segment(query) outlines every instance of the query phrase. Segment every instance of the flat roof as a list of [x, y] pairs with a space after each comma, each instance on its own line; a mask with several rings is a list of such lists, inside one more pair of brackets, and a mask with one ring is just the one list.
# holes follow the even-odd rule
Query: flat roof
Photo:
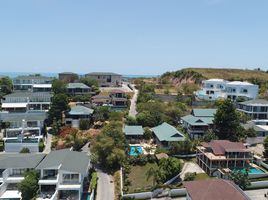
[[110, 75], [123, 76], [121, 75], [116, 73], [110, 72], [93, 72], [85, 74], [88, 75]]
[[67, 85], [67, 89], [74, 89], [78, 88], [83, 89], [90, 89], [90, 87], [83, 83], [68, 83]]
[[52, 88], [52, 84], [33, 84], [33, 88]]
[[3, 102], [1, 106], [3, 108], [26, 108], [27, 107], [27, 103], [5, 103]]
[[0, 199], [21, 199], [21, 192], [20, 192], [17, 190], [6, 190], [0, 197]]
[[125, 134], [126, 135], [143, 135], [144, 133], [142, 126], [132, 125], [126, 125], [123, 130], [123, 131]]
[[47, 117], [47, 113], [45, 112], [37, 111], [39, 112], [32, 111], [28, 111], [30, 112], [20, 113], [14, 113], [4, 112], [0, 112], [0, 121], [6, 122], [15, 121], [23, 121], [21, 120], [30, 121], [44, 121]]
[[263, 105], [268, 106], [268, 101], [264, 99], [254, 99], [256, 100], [252, 100], [241, 102], [238, 104], [247, 105]]

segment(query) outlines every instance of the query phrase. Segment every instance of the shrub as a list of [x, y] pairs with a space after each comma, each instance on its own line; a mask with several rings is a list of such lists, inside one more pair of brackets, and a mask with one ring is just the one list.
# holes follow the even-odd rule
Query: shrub
[[90, 120], [87, 120], [81, 119], [79, 123], [79, 129], [84, 130], [88, 130], [90, 127]]
[[43, 151], [45, 147], [44, 141], [42, 140], [40, 140], [39, 145], [39, 152], [43, 152]]
[[21, 149], [20, 153], [30, 153], [30, 152], [29, 148], [25, 147]]
[[91, 191], [95, 189], [96, 189], [97, 183], [97, 172], [93, 172], [91, 176], [90, 187]]
[[194, 180], [196, 176], [196, 172], [192, 173], [190, 172], [188, 172], [185, 174], [184, 181], [193, 181]]
[[2, 140], [0, 140], [0, 152], [4, 151], [4, 141]]

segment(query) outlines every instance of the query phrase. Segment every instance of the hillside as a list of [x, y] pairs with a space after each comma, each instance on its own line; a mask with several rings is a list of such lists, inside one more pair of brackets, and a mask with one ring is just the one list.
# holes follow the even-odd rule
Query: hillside
[[[193, 90], [200, 85], [203, 80], [214, 78], [218, 78], [227, 80], [232, 81], [236, 80], [241, 81], [247, 81], [254, 84], [258, 84], [260, 87], [260, 93], [263, 94], [265, 93], [268, 87], [267, 83], [268, 77], [268, 73], [263, 71], [255, 70], [233, 69], [228, 69], [206, 68], [186, 68], [177, 71], [164, 73], [158, 80], [157, 82], [159, 90], [156, 92], [162, 93], [163, 88], [168, 88], [172, 91], [178, 91], [178, 89], [184, 87], [188, 87], [188, 91], [190, 86], [192, 91]], [[191, 91], [188, 92], [191, 93]]]

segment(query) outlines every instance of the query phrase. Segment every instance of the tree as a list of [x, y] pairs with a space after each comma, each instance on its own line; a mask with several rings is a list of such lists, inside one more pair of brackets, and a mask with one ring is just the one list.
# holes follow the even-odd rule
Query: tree
[[9, 77], [2, 77], [4, 78], [0, 78], [0, 95], [3, 96], [7, 94], [10, 94], [12, 91], [13, 86], [12, 81]]
[[53, 121], [54, 120], [63, 122], [62, 121], [62, 116], [63, 112], [67, 111], [69, 110], [68, 99], [67, 95], [66, 95], [62, 93], [58, 93], [53, 96], [52, 99], [51, 105], [48, 113], [49, 117], [49, 122], [52, 123]]
[[214, 118], [215, 132], [219, 139], [225, 139], [233, 141], [238, 141], [244, 136], [243, 129], [240, 124], [240, 121], [239, 116], [234, 105], [231, 101], [232, 100], [226, 99], [218, 108]]
[[66, 84], [64, 83], [65, 82], [57, 79], [56, 79], [52, 81], [52, 92], [55, 94], [66, 93]]
[[30, 153], [30, 152], [29, 148], [25, 147], [21, 149], [20, 153]]
[[143, 126], [153, 127], [158, 125], [162, 123], [163, 121], [163, 115], [159, 112], [157, 110], [152, 112], [146, 111], [144, 111], [140, 113], [139, 112], [136, 118], [137, 119], [137, 123]]
[[144, 130], [144, 139], [149, 140], [153, 137], [152, 132], [148, 127], [145, 127]]
[[169, 153], [173, 155], [180, 154], [189, 154], [194, 153], [194, 143], [188, 138], [186, 138], [186, 140], [182, 142], [177, 142], [171, 143], [171, 146], [169, 150]]
[[268, 136], [266, 136], [266, 137], [263, 144], [264, 146], [264, 151], [263, 155], [265, 159], [268, 159]]
[[79, 121], [79, 129], [82, 130], [88, 130], [90, 127], [90, 123], [91, 125], [90, 120], [82, 119]]
[[248, 172], [247, 171], [244, 173], [240, 171], [232, 171], [230, 174], [230, 179], [234, 181], [235, 184], [239, 186], [242, 190], [245, 190], [249, 185], [250, 187], [251, 183], [248, 176]]
[[208, 129], [207, 131], [202, 138], [202, 141], [206, 142], [210, 142], [212, 140], [217, 140], [218, 138], [214, 131], [212, 129]]
[[27, 172], [26, 172], [24, 176], [24, 180], [23, 180], [19, 183], [18, 184], [18, 190], [21, 192], [22, 200], [29, 200], [35, 197], [37, 192], [39, 188], [38, 183], [38, 179], [39, 177], [37, 171], [32, 170]]
[[252, 127], [251, 127], [246, 130], [245, 131], [246, 136], [249, 137], [257, 137], [257, 133], [255, 129]]
[[94, 121], [102, 121], [102, 122], [107, 120], [109, 117], [110, 110], [109, 107], [103, 106], [99, 107], [96, 108], [94, 113], [93, 116]]
[[86, 138], [84, 138], [81, 132], [76, 129], [69, 134], [65, 136], [64, 140], [65, 142], [65, 146], [68, 147], [73, 147], [73, 150], [76, 151], [80, 150], [85, 143], [86, 142]]
[[98, 90], [99, 86], [98, 81], [96, 80], [85, 77], [83, 78], [81, 78], [80, 81], [86, 85], [92, 88], [94, 91]]
[[131, 116], [127, 116], [126, 119], [125, 123], [128, 125], [137, 125], [137, 122], [136, 118], [135, 118]]
[[163, 182], [168, 180], [172, 178], [176, 175], [180, 173], [182, 168], [182, 165], [180, 160], [176, 158], [170, 157], [166, 159], [164, 158], [159, 161], [159, 168], [162, 173], [159, 174], [161, 174], [163, 173], [164, 176], [162, 177], [165, 179], [160, 180]]
[[196, 172], [190, 173], [192, 172], [188, 172], [185, 174], [184, 181], [193, 181], [194, 180], [196, 176]]

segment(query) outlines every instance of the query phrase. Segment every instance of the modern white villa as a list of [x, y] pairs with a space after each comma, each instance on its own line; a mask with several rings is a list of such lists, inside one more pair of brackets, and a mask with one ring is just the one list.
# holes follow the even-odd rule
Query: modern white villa
[[196, 98], [202, 100], [216, 100], [222, 98], [224, 99], [229, 98], [233, 100], [235, 100], [240, 97], [242, 97], [246, 99], [256, 99], [258, 95], [259, 90], [259, 86], [247, 82], [235, 81], [228, 81], [221, 79], [208, 79], [210, 80], [205, 80], [202, 82], [202, 86], [201, 90], [196, 91], [195, 94]]
[[251, 119], [258, 120], [268, 119], [268, 101], [264, 99], [254, 99], [256, 100], [251, 100], [243, 102], [241, 102], [237, 103], [237, 110], [244, 113], [250, 117]]
[[40, 196], [38, 200], [46, 199], [55, 200], [57, 199], [62, 200], [71, 199], [80, 200], [82, 197], [84, 180], [87, 180], [88, 176], [88, 172], [90, 168], [90, 160], [86, 153], [72, 151], [68, 149], [62, 149], [64, 150], [51, 151], [40, 163], [36, 168], [41, 173], [39, 182], [40, 192]]
[[52, 95], [48, 92], [23, 92], [19, 91], [21, 92], [15, 92], [4, 96], [1, 101], [2, 103], [2, 109], [3, 111], [16, 112], [25, 112], [30, 110], [37, 111], [48, 111], [50, 106], [51, 100]]
[[42, 85], [51, 84], [54, 78], [50, 77], [48, 77], [37, 75], [29, 75], [27, 76], [18, 76], [13, 79], [13, 84], [14, 90], [27, 90], [31, 91], [32, 90], [34, 85]]
[[21, 193], [18, 191], [17, 184], [21, 182], [24, 178], [24, 172], [26, 172], [26, 170], [33, 169], [38, 165], [45, 156], [44, 154], [34, 154], [30, 153], [26, 154], [17, 154], [3, 153], [1, 154], [0, 155], [0, 200], [20, 200], [21, 198]]

